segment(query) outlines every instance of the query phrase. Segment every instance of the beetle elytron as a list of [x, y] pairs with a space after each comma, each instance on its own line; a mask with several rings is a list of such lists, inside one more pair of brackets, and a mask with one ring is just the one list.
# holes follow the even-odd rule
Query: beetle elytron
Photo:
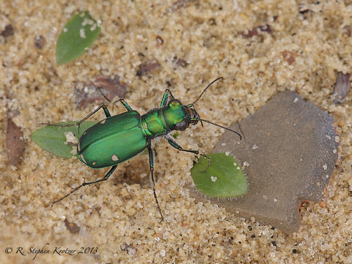
[[[107, 180], [117, 168], [117, 165], [137, 155], [147, 148], [149, 153], [149, 165], [153, 192], [162, 221], [163, 217], [155, 191], [154, 166], [154, 162], [153, 151], [151, 145], [151, 139], [162, 136], [167, 140], [170, 145], [178, 150], [192, 153], [199, 154], [198, 150], [188, 150], [183, 148], [174, 141], [168, 134], [174, 130], [184, 131], [190, 124], [195, 125], [200, 121], [203, 127], [203, 122], [206, 122], [238, 134], [241, 140], [242, 136], [238, 133], [228, 128], [218, 125], [207, 120], [201, 119], [194, 106], [208, 88], [215, 82], [224, 78], [220, 77], [210, 83], [193, 103], [184, 106], [179, 100], [175, 99], [169, 89], [166, 89], [162, 98], [160, 108], [153, 109], [143, 115], [134, 110], [122, 99], [116, 102], [121, 102], [128, 111], [112, 117], [106, 105], [102, 105], [76, 124], [63, 126], [70, 126], [79, 125], [102, 108], [106, 116], [106, 118], [88, 129], [83, 133], [77, 145], [77, 151], [79, 159], [86, 165], [92, 168], [97, 169], [108, 167], [112, 167], [103, 178], [92, 182], [85, 182], [60, 199], [52, 203], [52, 205], [62, 200], [82, 187], [88, 185], [93, 184]], [[200, 154], [208, 159], [208, 167], [210, 163], [209, 159], [205, 154]]]

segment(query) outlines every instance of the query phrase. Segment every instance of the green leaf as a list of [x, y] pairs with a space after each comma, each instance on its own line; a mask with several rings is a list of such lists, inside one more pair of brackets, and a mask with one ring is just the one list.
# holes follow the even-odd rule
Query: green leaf
[[[74, 147], [67, 144], [65, 144], [66, 140], [66, 136], [65, 133], [72, 132], [79, 139], [82, 134], [90, 127], [98, 122], [92, 121], [85, 121], [80, 125], [79, 132], [80, 132], [78, 135], [78, 126], [62, 127], [58, 126], [54, 126], [48, 125], [42, 128], [35, 131], [30, 135], [31, 139], [43, 149], [52, 153], [57, 156], [64, 158], [72, 158], [74, 155], [71, 153]], [[62, 125], [73, 124], [78, 123], [75, 121], [69, 121], [64, 123], [62, 122], [54, 125]]]
[[211, 197], [234, 197], [244, 195], [247, 193], [247, 181], [237, 161], [233, 157], [232, 155], [227, 155], [224, 153], [206, 154], [210, 159], [211, 163], [208, 169], [204, 172], [208, 164], [208, 160], [201, 156], [198, 161], [191, 170], [191, 174], [196, 187], [204, 195]]
[[56, 59], [57, 65], [61, 65], [72, 61], [80, 56], [91, 46], [98, 36], [100, 32], [100, 27], [98, 26], [96, 21], [92, 18], [88, 12], [81, 12], [70, 19], [64, 27], [58, 39], [56, 50]]

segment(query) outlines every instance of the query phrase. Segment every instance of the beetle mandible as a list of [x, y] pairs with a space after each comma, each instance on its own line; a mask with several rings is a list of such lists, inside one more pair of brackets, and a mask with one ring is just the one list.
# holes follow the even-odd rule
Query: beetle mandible
[[195, 104], [212, 84], [224, 78], [220, 77], [213, 81], [207, 86], [192, 104], [183, 105], [179, 100], [175, 99], [170, 90], [166, 89], [162, 98], [160, 108], [155, 108], [143, 115], [132, 109], [126, 101], [120, 98], [117, 102], [121, 102], [128, 112], [121, 113], [112, 117], [107, 107], [103, 104], [77, 123], [68, 125], [57, 125], [60, 126], [78, 126], [91, 116], [101, 109], [105, 112], [106, 118], [86, 130], [82, 135], [77, 145], [77, 155], [81, 162], [90, 167], [96, 169], [107, 167], [112, 167], [103, 178], [95, 181], [83, 183], [61, 198], [53, 202], [52, 205], [64, 199], [84, 186], [105, 181], [111, 176], [116, 169], [118, 164], [132, 158], [146, 149], [148, 149], [149, 155], [149, 160], [150, 174], [154, 196], [161, 218], [163, 222], [163, 215], [161, 211], [155, 190], [154, 165], [154, 157], [151, 142], [152, 139], [163, 136], [168, 142], [173, 147], [180, 151], [189, 152], [197, 155], [199, 154], [208, 159], [208, 168], [210, 164], [209, 158], [204, 154], [200, 154], [198, 150], [184, 149], [173, 139], [168, 134], [173, 130], [184, 131], [190, 124], [195, 125], [200, 121], [203, 127], [203, 121], [222, 128], [237, 134], [242, 139], [241, 135], [235, 131], [204, 119], [201, 119], [195, 108]]

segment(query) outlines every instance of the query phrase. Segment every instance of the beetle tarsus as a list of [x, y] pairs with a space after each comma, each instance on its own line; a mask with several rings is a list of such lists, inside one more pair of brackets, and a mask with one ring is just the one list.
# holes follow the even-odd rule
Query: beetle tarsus
[[58, 200], [54, 201], [51, 206], [51, 207], [58, 202], [59, 202], [69, 196], [73, 193], [80, 189], [81, 188], [88, 185], [95, 184], [100, 182], [105, 181], [111, 176], [116, 169], [117, 167], [117, 165], [112, 167], [111, 168], [108, 173], [104, 176], [104, 178], [94, 181], [90, 182], [85, 182], [85, 181], [79, 186], [75, 188], [69, 193], [64, 196]]
[[69, 196], [73, 193], [80, 189], [81, 187], [85, 186], [85, 183], [84, 183], [79, 186], [73, 189], [72, 191], [61, 198], [53, 202], [52, 201], [51, 207], [53, 207], [53, 205], [59, 202]]
[[211, 163], [211, 162], [210, 158], [206, 155], [204, 154], [200, 154], [200, 155], [208, 160], [208, 162], [207, 166], [204, 171], [201, 171], [201, 173], [205, 173], [209, 167]]

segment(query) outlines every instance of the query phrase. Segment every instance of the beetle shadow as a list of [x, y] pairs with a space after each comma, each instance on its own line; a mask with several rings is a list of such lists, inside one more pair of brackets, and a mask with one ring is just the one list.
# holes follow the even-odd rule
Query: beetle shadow
[[[144, 158], [146, 158], [145, 155], [141, 155], [141, 157], [138, 156], [126, 162], [125, 168], [123, 172], [115, 177], [115, 183], [119, 184], [121, 183], [125, 183], [129, 185], [138, 184], [143, 188], [150, 188], [150, 171], [148, 161]], [[159, 174], [159, 173], [155, 171], [154, 170], [154, 175], [157, 181]]]

